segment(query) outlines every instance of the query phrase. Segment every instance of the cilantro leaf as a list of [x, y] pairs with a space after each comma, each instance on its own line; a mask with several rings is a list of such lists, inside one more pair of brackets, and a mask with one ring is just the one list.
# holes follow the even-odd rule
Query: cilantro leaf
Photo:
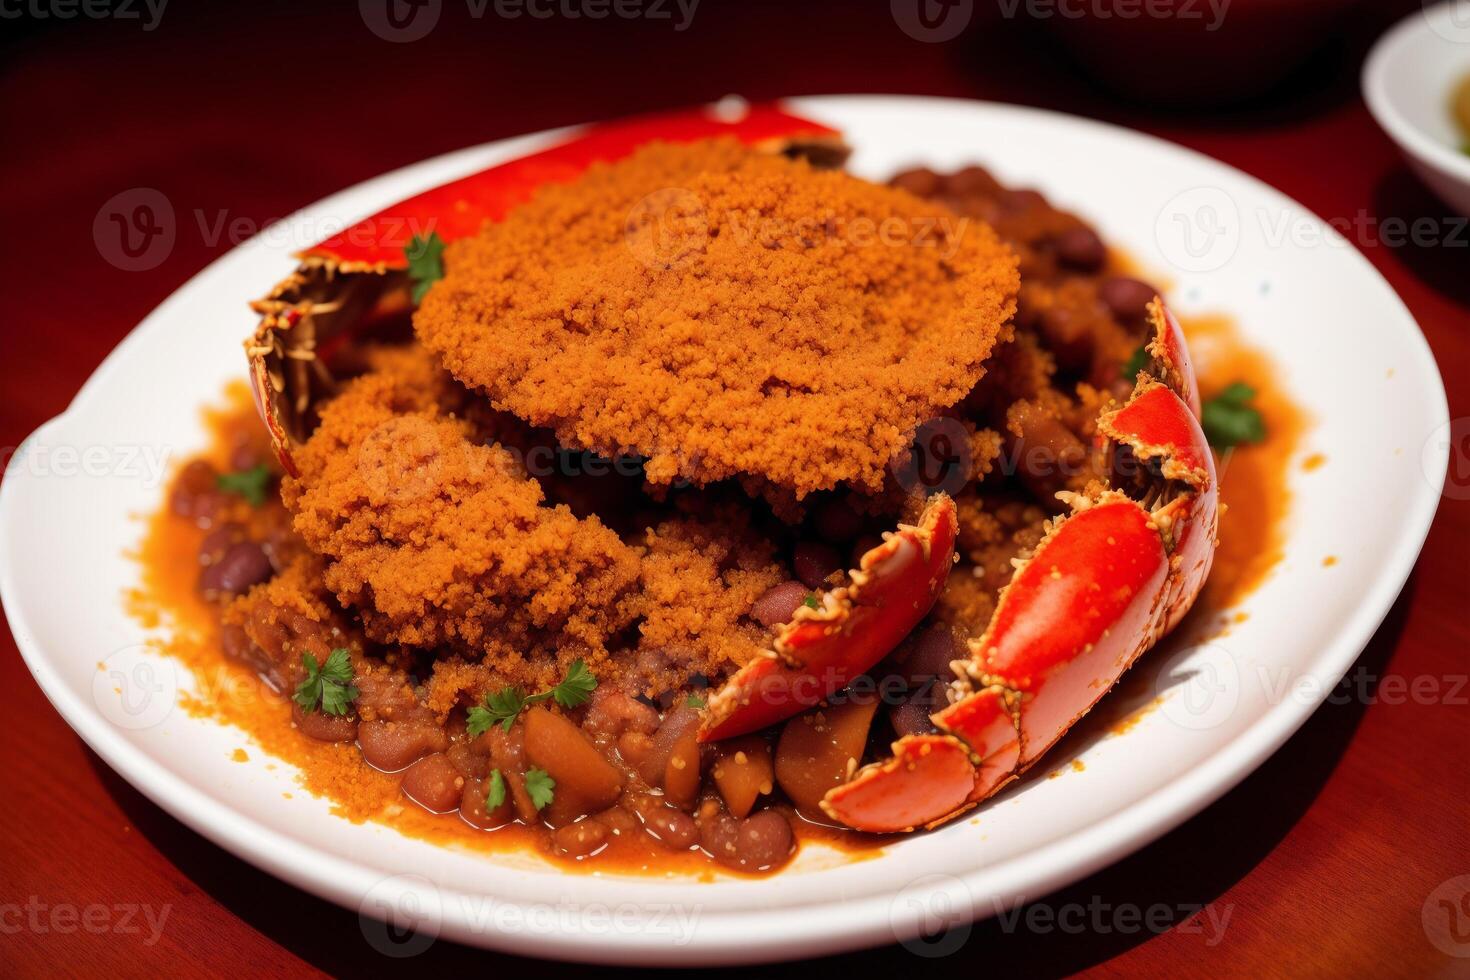
[[431, 232], [427, 239], [415, 235], [405, 250], [409, 274], [413, 281], [412, 298], [414, 304], [418, 306], [432, 284], [445, 276], [442, 255], [445, 248], [445, 243], [436, 232]]
[[472, 707], [467, 714], [467, 730], [472, 737], [477, 737], [497, 723], [502, 724], [504, 731], [509, 732], [516, 718], [527, 702], [518, 688], [508, 687], [485, 697], [481, 706]]
[[259, 507], [265, 503], [267, 496], [267, 489], [271, 480], [271, 473], [266, 465], [261, 464], [246, 470], [220, 474], [217, 478], [217, 487], [221, 490], [242, 496], [252, 507]]
[[700, 710], [706, 708], [706, 701], [697, 695], [689, 694], [685, 701], [685, 706], [693, 709]]
[[1267, 437], [1264, 421], [1259, 411], [1250, 404], [1256, 398], [1257, 390], [1242, 382], [1234, 382], [1214, 397], [1202, 403], [1201, 423], [1208, 441], [1214, 448], [1222, 450], [1246, 443], [1259, 443]]
[[597, 686], [597, 681], [587, 668], [583, 660], [577, 659], [571, 664], [565, 679], [550, 692], [558, 704], [565, 708], [574, 708], [587, 701]]
[[485, 803], [487, 810], [494, 811], [504, 804], [506, 797], [506, 784], [501, 772], [498, 768], [493, 770], [490, 775], [488, 790]]
[[482, 704], [471, 708], [467, 715], [467, 730], [472, 737], [477, 737], [497, 723], [502, 724], [505, 731], [509, 732], [520, 712], [529, 706], [553, 699], [564, 708], [574, 708], [588, 701], [598, 682], [580, 658], [570, 665], [566, 677], [556, 687], [527, 696], [516, 687], [507, 687], [485, 697]]
[[540, 768], [532, 767], [526, 773], [524, 778], [525, 786], [533, 804], [538, 811], [543, 809], [553, 801], [554, 797], [555, 782], [548, 772]]
[[351, 683], [353, 676], [349, 653], [344, 647], [332, 650], [324, 664], [319, 664], [314, 655], [310, 653], [303, 654], [302, 662], [306, 672], [306, 677], [297, 687], [292, 699], [305, 711], [311, 713], [319, 709], [326, 713], [339, 716], [347, 714], [359, 692]]
[[803, 600], [803, 605], [814, 610], [821, 609], [820, 603], [815, 594], [808, 594]]
[[1131, 380], [1148, 365], [1151, 357], [1147, 349], [1147, 343], [1138, 348], [1124, 365], [1122, 369], [1122, 375], [1124, 379]]

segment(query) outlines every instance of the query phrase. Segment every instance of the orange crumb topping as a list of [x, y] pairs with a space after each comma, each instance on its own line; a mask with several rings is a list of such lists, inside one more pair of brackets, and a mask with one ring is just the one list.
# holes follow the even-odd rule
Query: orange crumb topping
[[446, 251], [447, 276], [431, 289], [414, 321], [418, 335], [462, 382], [486, 391], [495, 407], [554, 430], [562, 443], [604, 453], [645, 455], [649, 481], [666, 484], [682, 477], [700, 483], [749, 474], [802, 494], [844, 483], [877, 491], [888, 462], [921, 422], [966, 396], [983, 373], [983, 363], [1013, 309], [1018, 283], [1015, 257], [986, 226], [901, 191], [720, 141], [677, 146], [653, 144], [620, 163], [596, 166], [575, 183], [547, 187], [530, 203]]

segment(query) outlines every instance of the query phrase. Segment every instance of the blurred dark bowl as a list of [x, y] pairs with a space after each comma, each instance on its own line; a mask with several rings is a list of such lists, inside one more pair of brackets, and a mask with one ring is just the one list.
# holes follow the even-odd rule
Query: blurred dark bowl
[[[1262, 94], [1278, 83], [1332, 35], [1334, 26], [1362, 0], [1228, 0], [1160, 0], [1062, 0], [1047, 22], [1079, 61], [1105, 83], [1133, 98], [1156, 104], [1220, 104], [1239, 101]], [[1189, 16], [1148, 14], [1149, 9], [1191, 12]]]

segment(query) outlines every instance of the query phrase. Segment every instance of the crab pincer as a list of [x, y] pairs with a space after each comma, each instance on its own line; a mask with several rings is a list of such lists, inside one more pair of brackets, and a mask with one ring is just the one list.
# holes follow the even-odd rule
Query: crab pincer
[[944, 493], [929, 499], [916, 525], [902, 525], [862, 556], [847, 585], [826, 592], [814, 605], [799, 607], [794, 619], [779, 630], [771, 649], [758, 654], [710, 698], [699, 734], [700, 741], [714, 741], [762, 729], [816, 704], [845, 687], [876, 664], [927, 615], [952, 568], [958, 524], [954, 502]]
[[1149, 310], [1156, 336], [1148, 349], [1152, 356], [1126, 405], [1101, 417], [1098, 431], [1112, 453], [1116, 486], [1089, 494], [1062, 494], [1073, 513], [1056, 520], [1001, 594], [994, 616], [982, 634], [969, 643], [969, 658], [955, 662], [950, 704], [931, 716], [939, 734], [907, 735], [893, 744], [893, 757], [868, 765], [824, 796], [822, 810], [847, 826], [871, 832], [899, 832], [945, 822], [987, 798], [1035, 762], [1110, 689], [1125, 670], [1187, 611], [1204, 583], [1213, 556], [1218, 506], [1214, 460], [1196, 415], [1197, 387], [1177, 323], [1157, 299]]

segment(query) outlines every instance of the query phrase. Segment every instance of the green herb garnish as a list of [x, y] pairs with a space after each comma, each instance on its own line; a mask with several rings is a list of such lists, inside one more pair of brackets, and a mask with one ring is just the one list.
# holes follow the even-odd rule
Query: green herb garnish
[[554, 798], [555, 781], [545, 770], [533, 767], [527, 770], [524, 778], [525, 786], [533, 804], [538, 811], [544, 808], [552, 802]]
[[509, 732], [516, 718], [527, 702], [518, 688], [510, 687], [488, 695], [484, 699], [482, 705], [471, 707], [467, 715], [466, 725], [468, 733], [473, 737], [477, 737], [497, 723], [502, 723], [505, 731]]
[[351, 683], [353, 676], [348, 650], [342, 648], [332, 650], [324, 664], [320, 665], [312, 653], [304, 653], [302, 660], [307, 673], [306, 677], [297, 687], [292, 699], [305, 711], [311, 713], [319, 709], [328, 714], [341, 716], [347, 714], [353, 701], [360, 692]]
[[489, 786], [485, 802], [487, 811], [494, 811], [504, 804], [506, 797], [506, 786], [504, 778], [500, 770], [495, 768], [490, 775]]
[[809, 594], [803, 599], [803, 604], [808, 608], [815, 610], [820, 608], [820, 603], [815, 594]]
[[409, 275], [413, 281], [412, 300], [415, 305], [419, 304], [431, 285], [444, 277], [442, 254], [445, 248], [445, 242], [434, 231], [426, 238], [415, 235], [405, 250]]
[[706, 700], [690, 693], [685, 700], [685, 706], [697, 710], [703, 710], [706, 706]]
[[246, 470], [220, 474], [217, 478], [217, 485], [220, 490], [241, 495], [252, 507], [259, 507], [265, 503], [267, 496], [267, 489], [271, 480], [271, 473], [266, 465], [261, 464]]
[[481, 705], [472, 707], [467, 714], [467, 730], [472, 737], [477, 737], [497, 723], [502, 724], [504, 731], [509, 732], [520, 712], [526, 707], [552, 698], [564, 708], [574, 708], [586, 702], [597, 686], [597, 681], [580, 658], [572, 663], [564, 680], [553, 688], [528, 696], [515, 687], [507, 687], [486, 696]]
[[1124, 365], [1122, 370], [1124, 379], [1132, 379], [1149, 364], [1151, 356], [1147, 349], [1147, 343], [1138, 348]]
[[[597, 686], [597, 680], [590, 672], [583, 661], [578, 659], [571, 664], [565, 679], [548, 693], [564, 708], [574, 708], [587, 701]], [[530, 701], [544, 700], [546, 693], [534, 696]]]
[[1249, 404], [1256, 396], [1256, 390], [1244, 382], [1235, 382], [1202, 405], [1201, 424], [1209, 443], [1215, 448], [1221, 450], [1247, 443], [1260, 443], [1267, 436], [1261, 413]]

